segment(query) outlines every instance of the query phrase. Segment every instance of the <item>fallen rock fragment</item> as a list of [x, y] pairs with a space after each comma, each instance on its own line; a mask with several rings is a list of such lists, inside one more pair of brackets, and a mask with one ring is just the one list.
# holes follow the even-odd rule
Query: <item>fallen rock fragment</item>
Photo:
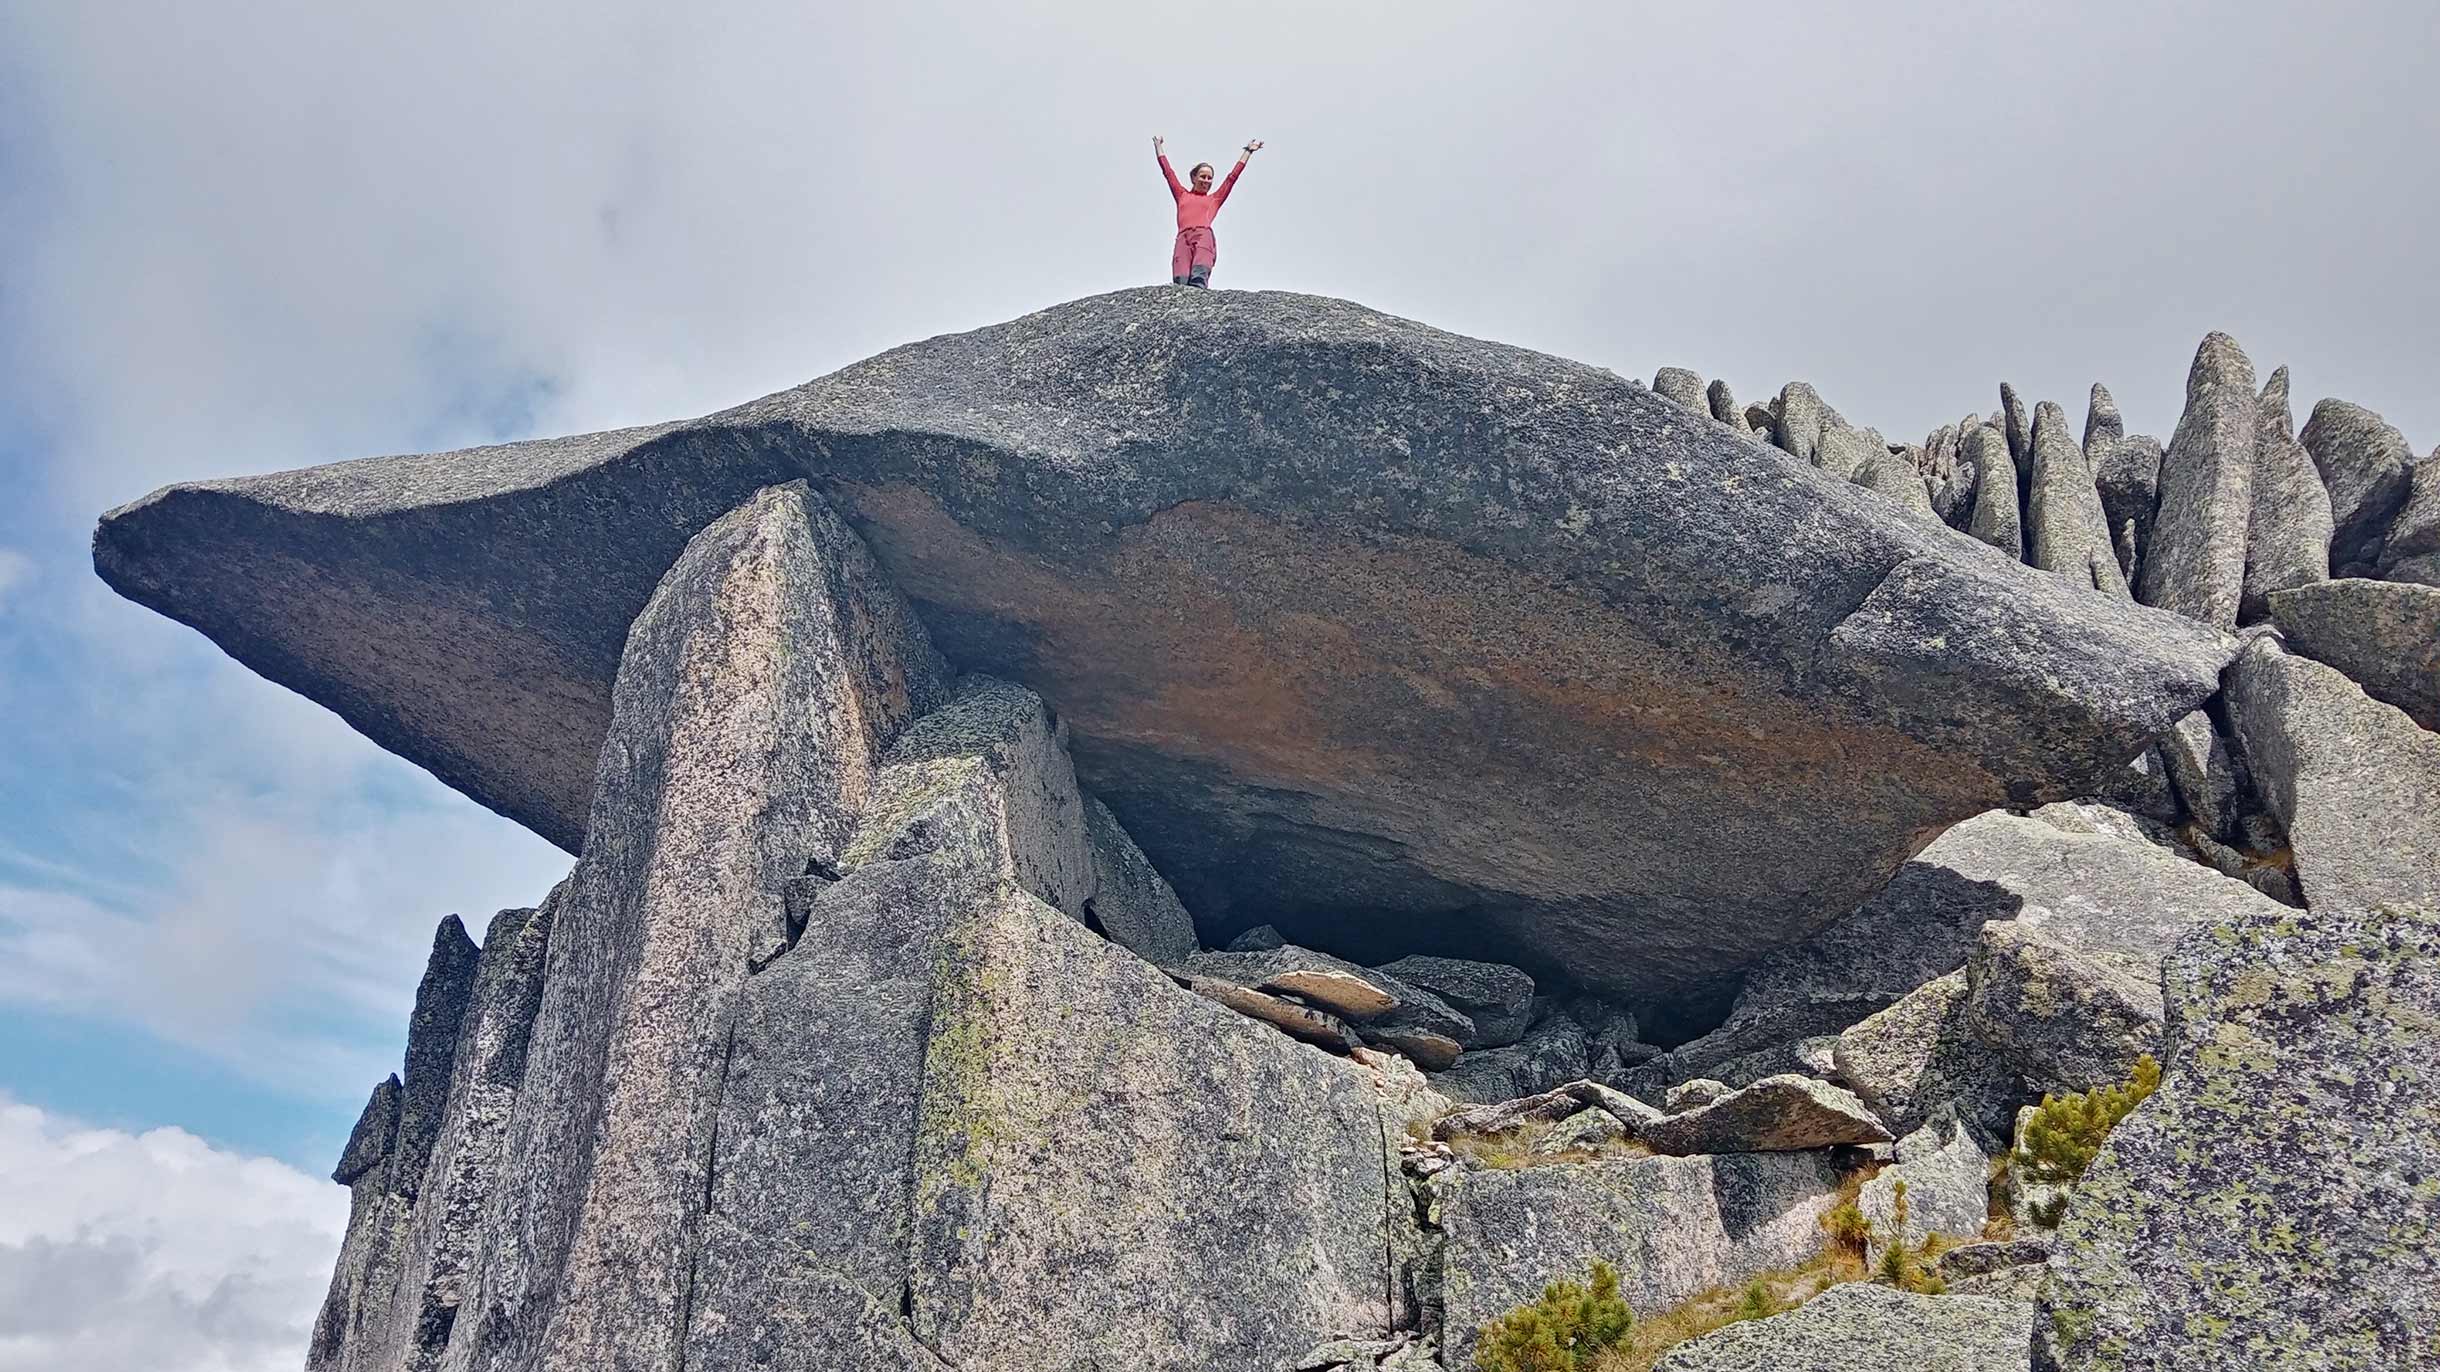
[[1723, 379], [1713, 379], [1706, 390], [1706, 399], [1711, 415], [1715, 420], [1740, 433], [1750, 432], [1751, 428], [1745, 411], [1738, 406], [1728, 383]]
[[1286, 997], [1269, 994], [1231, 981], [1188, 973], [1182, 983], [1187, 989], [1308, 1043], [1341, 1051], [1353, 1050], [1362, 1041], [1342, 1018]]
[[[1860, 1188], [1857, 1207], [1872, 1227], [1867, 1239], [1866, 1266], [1876, 1266], [1890, 1243], [1900, 1239], [1918, 1249], [1936, 1236], [1952, 1238], [1980, 1236], [1988, 1219], [1987, 1186], [1990, 1162], [1971, 1134], [1953, 1115], [1946, 1115], [1896, 1140], [1894, 1160]], [[1899, 1223], [1897, 1189], [1901, 1181], [1906, 1186], [1903, 1224]]]
[[2140, 1056], [2157, 1052], [2161, 1019], [2155, 958], [2078, 949], [2048, 935], [2036, 921], [1996, 921], [1983, 927], [1967, 968], [1966, 1022], [1977, 1039], [1999, 1053], [2030, 1094], [2087, 1090], [2126, 1079]]

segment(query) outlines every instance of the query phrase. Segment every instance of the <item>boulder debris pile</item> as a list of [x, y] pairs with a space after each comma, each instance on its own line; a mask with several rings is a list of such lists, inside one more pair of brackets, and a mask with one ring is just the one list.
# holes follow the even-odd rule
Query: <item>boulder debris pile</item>
[[[107, 580], [577, 857], [562, 884], [472, 940], [451, 916], [418, 992], [402, 1072], [377, 1086], [334, 1174], [355, 1201], [307, 1365], [318, 1372], [1472, 1368], [1482, 1326], [1600, 1259], [1641, 1321], [1746, 1284], [1813, 1298], [1678, 1345], [1663, 1367], [1878, 1367], [1889, 1348], [1936, 1348], [1977, 1369], [2405, 1365], [2438, 1356], [2440, 744], [2440, 469], [2367, 409], [2328, 400], [2294, 433], [2283, 368], [2261, 390], [2232, 340], [2206, 339], [2169, 444], [2131, 435], [2098, 385], [2078, 444], [2057, 404], [2021, 402], [1893, 446], [1794, 382], [1763, 406], [1674, 368], [1646, 388], [1596, 369], [1308, 297], [1146, 289], [907, 348], [696, 422], [171, 487], [104, 516], [94, 554]], [[2075, 1181], [2028, 1170], [2031, 1106], [2122, 1081], [2148, 1056], [2166, 1075]]]

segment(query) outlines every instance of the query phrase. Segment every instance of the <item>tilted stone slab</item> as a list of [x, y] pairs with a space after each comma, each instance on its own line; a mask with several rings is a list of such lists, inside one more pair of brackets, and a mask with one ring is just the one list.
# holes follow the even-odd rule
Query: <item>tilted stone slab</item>
[[1516, 1042], [1530, 1025], [1535, 987], [1532, 977], [1522, 970], [1505, 964], [1421, 955], [1413, 955], [1379, 965], [1378, 970], [1435, 995], [1474, 1021], [1476, 1028], [1474, 1046], [1500, 1047]]
[[2269, 599], [2270, 610], [2291, 650], [2339, 669], [2375, 699], [2401, 708], [2427, 730], [2440, 731], [2440, 586], [2350, 578], [2274, 593]]
[[2404, 712], [2376, 701], [2335, 669], [2258, 639], [2230, 671], [2227, 702], [2243, 758], [2262, 797], [2286, 829], [2307, 906], [2325, 912], [2365, 911], [2387, 906], [2440, 907], [2440, 735], [2421, 728]]
[[503, 1150], [508, 1160], [485, 1220], [480, 1288], [462, 1304], [444, 1364], [452, 1372], [611, 1372], [674, 1367], [709, 1175], [721, 1077], [749, 961], [785, 935], [784, 887], [813, 866], [838, 867], [896, 732], [942, 694], [937, 661], [902, 602], [874, 574], [853, 534], [800, 484], [768, 488], [697, 534], [656, 590], [628, 636], [583, 853], [556, 905], [543, 992]]
[[1848, 1283], [1831, 1289], [1788, 1312], [1762, 1320], [1741, 1322], [1677, 1346], [1655, 1363], [1656, 1372], [1890, 1372], [1898, 1367], [1936, 1369], [1940, 1372], [2027, 1372], [2031, 1306], [2025, 1301], [1976, 1296], [1925, 1296], [1867, 1283]]
[[122, 592], [206, 632], [247, 665], [328, 705], [379, 743], [573, 851], [582, 840], [626, 631], [690, 536], [766, 484], [808, 476], [855, 526], [958, 664], [1031, 686], [1071, 725], [1077, 771], [1213, 929], [1262, 919], [1361, 960], [1416, 951], [1502, 956], [1642, 994], [1735, 967], [1864, 898], [1931, 832], [1979, 810], [2079, 795], [2211, 693], [2230, 647], [2208, 633], [2056, 584], [1593, 367], [1441, 333], [1336, 301], [1284, 294], [1146, 289], [1075, 302], [1012, 323], [905, 347], [803, 387], [695, 422], [174, 487], [111, 513], [97, 534], [96, 567]]
[[2440, 1014], [2440, 915], [2289, 912], [2212, 923], [2188, 934], [2163, 966], [2169, 1028], [2162, 1086], [2112, 1131], [2074, 1190], [2058, 1232], [2035, 1326], [2041, 1366], [2070, 1372], [2287, 1367], [2388, 1369], [2432, 1366], [2440, 1351], [2440, 1055], [2432, 1051]]
[[1593, 1260], [1608, 1261], [1620, 1271], [1620, 1295], [1638, 1317], [1649, 1317], [1711, 1287], [1737, 1284], [1763, 1271], [1800, 1265], [1828, 1244], [1820, 1218], [1837, 1204], [1842, 1164], [1828, 1151], [1696, 1157], [1650, 1157], [1504, 1170], [1467, 1170], [1443, 1190], [1445, 1353], [1450, 1367], [1469, 1367], [1481, 1324], [1540, 1297], [1545, 1284], [1559, 1280], [1585, 1281]]
[[1689, 1110], [1647, 1122], [1638, 1130], [1638, 1140], [1665, 1154], [1773, 1152], [1891, 1141], [1892, 1135], [1853, 1093], [1814, 1079], [1792, 1073], [1770, 1077]]

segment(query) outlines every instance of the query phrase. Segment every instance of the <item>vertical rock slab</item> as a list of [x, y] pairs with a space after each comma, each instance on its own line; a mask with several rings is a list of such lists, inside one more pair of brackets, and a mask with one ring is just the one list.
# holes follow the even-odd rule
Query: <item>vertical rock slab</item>
[[2232, 338], [2215, 332], [2204, 339], [2189, 370], [2185, 409], [2161, 464], [2157, 512], [2150, 545], [2143, 553], [2136, 598], [2227, 630], [2237, 623], [2244, 576], [2256, 437], [2256, 401], [2252, 365]]
[[2114, 535], [2124, 532], [2131, 547], [2122, 554], [2121, 563], [2132, 585], [2136, 584], [2143, 556], [2150, 543], [2156, 512], [2160, 466], [2164, 455], [2160, 441], [2148, 435], [2129, 435], [2088, 450], [2106, 519]]
[[1048, 1367], [1172, 1372], [1267, 1367], [1334, 1335], [1386, 1332], [1392, 1322], [1391, 1204], [1408, 1204], [1390, 1159], [1394, 1143], [1367, 1073], [1196, 995], [1023, 892], [1005, 888], [998, 899], [958, 911], [941, 953], [926, 1050], [908, 1269], [910, 1325], [921, 1342], [961, 1372], [1029, 1372]]
[[2287, 367], [2276, 368], [2257, 401], [2255, 467], [2240, 624], [2258, 623], [2269, 615], [2267, 597], [2275, 591], [2328, 580], [2334, 525], [2329, 494], [2308, 452], [2294, 440]]
[[2133, 1372], [2137, 1369], [2414, 1368], [2440, 1363], [2440, 1064], [2429, 1039], [2440, 1018], [2440, 915], [2428, 911], [2252, 914], [2196, 928], [2164, 962], [2167, 1040], [2162, 1087], [2115, 1128], [2075, 1189], [2060, 1228], [2035, 1318], [2036, 1365], [2054, 1372]]
[[1640, 1319], [1671, 1307], [1706, 1289], [1741, 1282], [1763, 1271], [1802, 1264], [1828, 1243], [1819, 1219], [1836, 1205], [1842, 1170], [1836, 1153], [1816, 1151], [1642, 1158], [1508, 1170], [1470, 1169], [1445, 1186], [1443, 1197], [1445, 1327], [1443, 1349], [1450, 1367], [1469, 1367], [1481, 1324], [1538, 1298], [1547, 1283], [1563, 1279], [1581, 1282], [1595, 1259], [1611, 1262], [1620, 1273], [1620, 1295]]
[[525, 1064], [527, 1040], [540, 1002], [553, 896], [539, 909], [501, 910], [489, 924], [458, 1033], [444, 1107], [417, 1196], [382, 1336], [358, 1366], [378, 1372], [430, 1372], [444, 1355], [474, 1262], [485, 1208], [502, 1172], [501, 1146]]
[[2123, 417], [2110, 392], [2101, 382], [2094, 382], [2090, 389], [2081, 445], [2089, 463], [2097, 465], [2099, 452], [2104, 445], [2116, 442], [2125, 437]]
[[823, 893], [795, 946], [747, 984], [724, 1086], [701, 1250], [693, 1271], [684, 1366], [696, 1372], [752, 1368], [780, 1372], [883, 1372], [936, 1367], [907, 1326], [909, 1216], [926, 1037], [947, 925], [959, 910], [998, 899], [1004, 884], [991, 865], [926, 854], [862, 866]]
[[834, 884], [819, 892], [795, 945], [746, 982], [722, 1096], [700, 1255], [692, 1274], [685, 1368], [829, 1372], [1267, 1366], [1333, 1334], [1390, 1327], [1390, 1138], [1368, 1074], [1203, 1000], [1050, 901], [1078, 904], [1093, 807], [1078, 804], [1057, 724], [1031, 691], [987, 678], [964, 678], [949, 704], [908, 728], [893, 746]]
[[351, 1190], [350, 1212], [330, 1286], [312, 1329], [305, 1360], [306, 1372], [342, 1372], [353, 1349], [362, 1342], [367, 1311], [378, 1302], [384, 1256], [394, 1246], [396, 1229], [404, 1222], [405, 1206], [390, 1185], [397, 1140], [401, 1083], [394, 1074], [376, 1085], [351, 1133], [331, 1177]]
[[2066, 417], [2055, 403], [2044, 401], [2036, 407], [2032, 433], [2033, 469], [2027, 515], [2029, 539], [2028, 560], [2035, 567], [2063, 575], [2080, 587], [2118, 596], [2128, 595], [2090, 465], [2068, 436]]
[[[393, 1306], [402, 1271], [413, 1257], [410, 1226], [447, 1099], [461, 1020], [473, 993], [477, 952], [457, 916], [449, 915], [439, 923], [411, 1013], [403, 1073], [379, 1087], [356, 1128], [335, 1177], [351, 1184], [351, 1219], [332, 1289], [317, 1324], [308, 1357], [308, 1368], [356, 1372], [384, 1367], [380, 1358], [396, 1337]], [[378, 1149], [379, 1162], [365, 1165]]]
[[2239, 623], [2256, 624], [2269, 616], [2268, 598], [2276, 592], [2329, 579], [2330, 547], [2334, 528], [2328, 494], [2306, 450], [2296, 442], [2263, 435], [2257, 445], [2245, 575], [2239, 613]]
[[2360, 912], [2392, 905], [2409, 908], [2440, 907], [2440, 735], [2421, 728], [2400, 709], [2375, 701], [2337, 669], [2285, 651], [2267, 638], [2253, 642], [2230, 669], [2225, 693], [2240, 752], [2258, 793], [2283, 824], [2294, 852], [2296, 872], [2308, 907], [2322, 913]]
[[2274, 593], [2269, 599], [2270, 611], [2290, 649], [2339, 669], [2373, 698], [2405, 711], [2427, 730], [2440, 731], [2440, 586], [2346, 578]]
[[1962, 439], [1962, 450], [1978, 472], [1966, 529], [1974, 537], [2019, 560], [2024, 554], [2016, 468], [2002, 433], [1986, 425], [1976, 425]]
[[786, 936], [782, 888], [813, 865], [836, 865], [873, 787], [885, 745], [941, 693], [941, 668], [920, 627], [847, 528], [800, 483], [768, 487], [694, 536], [630, 628], [582, 853], [553, 919], [543, 994], [505, 1147], [510, 1162], [486, 1220], [484, 1272], [473, 1310], [462, 1310], [445, 1365], [484, 1372], [604, 1372], [677, 1367], [689, 1267], [708, 1185], [714, 1122], [735, 1013], [750, 958]]
[[2385, 530], [2410, 492], [2413, 455], [2403, 435], [2374, 411], [2333, 397], [2317, 403], [2300, 437], [2325, 482], [2331, 498], [2336, 526], [2331, 552], [2333, 565], [2354, 576], [2380, 559]]

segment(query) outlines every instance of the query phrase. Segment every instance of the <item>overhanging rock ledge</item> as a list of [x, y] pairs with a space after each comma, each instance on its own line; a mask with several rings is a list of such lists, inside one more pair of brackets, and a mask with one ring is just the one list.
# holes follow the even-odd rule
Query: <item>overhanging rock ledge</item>
[[1438, 331], [1324, 297], [1146, 288], [1078, 301], [991, 328], [911, 344], [790, 391], [687, 423], [172, 486], [106, 514], [95, 536], [96, 569], [121, 593], [198, 629], [255, 670], [329, 706], [378, 743], [567, 848], [579, 844], [626, 629], [692, 534], [766, 485], [806, 477], [857, 529], [958, 667], [1022, 680], [1066, 718], [1079, 774], [1140, 840], [1214, 937], [1257, 922], [1349, 956], [1489, 952], [1605, 990], [1655, 995], [1744, 962], [1849, 911], [1944, 826], [1983, 810], [2078, 795], [2213, 693], [2234, 641], [2191, 621], [2078, 589], [1587, 365]]

